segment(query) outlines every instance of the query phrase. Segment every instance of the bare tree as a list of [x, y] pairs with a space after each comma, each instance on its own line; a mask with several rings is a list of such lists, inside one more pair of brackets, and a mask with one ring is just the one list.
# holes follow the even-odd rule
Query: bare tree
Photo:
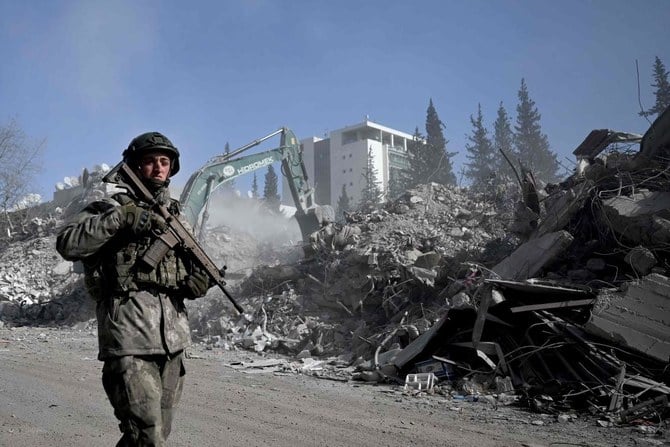
[[0, 207], [6, 219], [9, 230], [14, 228], [8, 213], [19, 207], [33, 185], [35, 175], [41, 171], [41, 166], [43, 151], [45, 144], [44, 140], [36, 142], [31, 142], [14, 118], [4, 125], [0, 125]]

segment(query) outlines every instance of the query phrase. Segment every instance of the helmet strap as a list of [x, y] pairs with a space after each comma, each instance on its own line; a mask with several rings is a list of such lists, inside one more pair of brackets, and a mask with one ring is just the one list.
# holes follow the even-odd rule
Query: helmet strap
[[160, 190], [167, 187], [171, 181], [168, 179], [162, 181], [150, 178], [142, 178], [142, 182], [152, 194], [156, 194]]

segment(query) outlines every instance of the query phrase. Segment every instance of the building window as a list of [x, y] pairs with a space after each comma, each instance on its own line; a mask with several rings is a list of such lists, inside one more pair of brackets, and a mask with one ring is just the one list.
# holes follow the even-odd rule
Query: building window
[[345, 145], [356, 142], [358, 140], [357, 135], [355, 129], [354, 131], [350, 131], [342, 133], [341, 137], [342, 141], [342, 145]]

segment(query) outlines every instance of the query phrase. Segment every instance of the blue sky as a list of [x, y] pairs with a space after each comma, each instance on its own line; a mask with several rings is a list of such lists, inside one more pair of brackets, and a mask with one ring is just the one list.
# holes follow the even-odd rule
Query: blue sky
[[466, 137], [471, 132], [470, 116], [481, 102], [485, 123], [491, 129], [500, 100], [514, 121], [520, 78], [525, 78], [531, 96], [542, 115], [541, 124], [553, 151], [568, 165], [574, 149], [594, 127], [643, 133], [650, 125], [639, 114], [636, 59], [639, 63], [641, 99], [646, 108], [653, 105], [652, 66], [656, 55], [670, 68], [670, 1], [571, 0], [371, 1], [258, 0], [238, 1], [33, 1], [0, 0], [0, 124], [13, 118], [33, 140], [46, 139], [43, 173], [37, 178], [34, 190], [50, 201], [56, 183], [98, 163], [116, 164], [131, 138], [144, 131], [157, 130], [167, 135], [180, 149], [182, 170], [173, 181], [178, 185], [213, 155], [221, 153], [227, 141], [233, 149], [287, 125], [302, 139], [362, 121], [366, 114], [375, 122], [410, 133], [425, 126], [427, 102], [432, 99], [445, 128], [449, 151], [461, 152], [455, 159], [457, 171], [464, 160]]

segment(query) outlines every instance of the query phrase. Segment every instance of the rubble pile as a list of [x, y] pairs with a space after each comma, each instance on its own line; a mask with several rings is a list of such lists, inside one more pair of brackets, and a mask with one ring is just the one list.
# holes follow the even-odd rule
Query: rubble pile
[[50, 300], [52, 296], [52, 290], [58, 281], [55, 276], [34, 271], [32, 267], [38, 265], [48, 265], [47, 259], [53, 257], [53, 246], [49, 246], [50, 239], [37, 238], [18, 244], [14, 244], [7, 248], [2, 255], [5, 260], [0, 266], [0, 295], [5, 300], [15, 302], [25, 306]]
[[669, 219], [668, 142], [656, 136], [664, 135], [663, 126], [670, 128], [670, 112], [663, 114], [642, 140], [640, 151], [631, 151], [628, 138], [639, 141], [641, 137], [604, 130], [594, 131], [576, 151], [578, 170], [561, 184], [539, 187], [528, 172], [523, 172], [521, 198], [511, 219], [498, 214], [494, 202], [468, 199], [466, 191], [440, 185], [425, 185], [376, 211], [348, 214], [346, 225], [330, 224], [313, 237], [306, 261], [257, 268], [240, 286], [240, 295], [251, 298], [248, 305], [252, 312], [233, 324], [211, 324], [210, 314], [200, 314], [194, 324], [224, 346], [240, 346], [262, 352], [279, 352], [306, 357], [336, 356], [357, 366], [360, 380], [401, 382], [411, 374], [431, 374], [454, 385], [448, 392], [473, 395], [493, 393], [501, 397], [513, 392], [528, 406], [542, 412], [585, 410], [602, 416], [602, 424], [668, 417], [670, 340]]
[[35, 323], [48, 324], [72, 324], [86, 322], [95, 317], [94, 305], [86, 293], [81, 275], [74, 272], [72, 263], [62, 259], [55, 250], [55, 227], [50, 224], [33, 228], [33, 237], [22, 234], [20, 239], [6, 246], [0, 253], [0, 323], [27, 324]]
[[92, 171], [85, 170], [79, 178], [68, 178], [65, 183], [59, 183], [53, 200], [31, 208], [22, 209], [9, 214], [6, 221], [0, 222], [0, 227], [7, 236], [1, 240], [0, 261], [0, 325], [9, 322], [16, 324], [93, 324], [92, 320], [95, 316], [94, 304], [85, 291], [82, 275], [71, 262], [64, 261], [55, 250], [55, 235], [59, 225], [89, 202], [109, 196], [118, 191], [115, 186], [103, 183], [102, 179], [109, 170], [109, 165], [97, 165]]
[[106, 197], [110, 197], [114, 194], [123, 191], [117, 185], [103, 182], [102, 179], [112, 169], [105, 163], [94, 166], [93, 170], [84, 169], [81, 175], [78, 179], [70, 178], [70, 187], [63, 187], [59, 183], [57, 193], [54, 197], [54, 202], [63, 207], [63, 217], [66, 219], [76, 213], [89, 203], [93, 201], [100, 200]]
[[670, 111], [666, 111], [643, 137], [639, 152], [620, 151], [607, 146], [622, 139], [621, 133], [604, 130], [594, 131], [576, 151], [580, 168], [561, 184], [539, 188], [528, 175], [523, 180], [523, 202], [519, 205], [513, 227], [523, 242], [510, 255], [489, 269], [478, 267], [472, 285], [450, 295], [453, 306], [426, 332], [398, 352], [390, 363], [401, 373], [427, 369], [439, 377], [449, 376], [478, 382], [478, 391], [508, 392], [515, 389], [529, 407], [556, 414], [580, 408], [602, 416], [606, 421], [661, 420], [670, 416], [668, 404], [670, 377], [670, 283], [668, 271], [670, 256], [665, 196], [670, 188], [667, 168], [670, 140], [659, 138], [670, 129]]
[[[604, 129], [593, 131], [575, 151], [577, 169], [561, 183], [539, 186], [528, 169], [521, 170], [514, 200], [501, 189], [479, 194], [464, 188], [433, 184], [421, 185], [373, 211], [346, 213], [344, 222], [327, 222], [303, 247], [285, 240], [270, 242], [229, 226], [209, 227], [202, 242], [206, 250], [218, 265], [228, 264], [227, 285], [247, 312], [237, 316], [219, 289], [213, 288], [206, 298], [187, 303], [195, 341], [213, 349], [246, 349], [265, 357], [285, 355], [301, 360], [305, 366], [297, 369], [324, 377], [404, 384], [408, 393], [441, 392], [455, 399], [491, 399], [497, 403], [521, 402], [531, 409], [564, 417], [580, 410], [598, 415], [601, 425], [667, 419], [670, 390], [670, 176], [667, 166], [670, 155], [670, 111], [663, 113], [643, 137]], [[0, 254], [0, 321], [21, 324], [34, 322], [60, 324], [93, 321], [92, 303], [86, 299], [80, 275], [54, 251], [54, 226], [49, 223], [31, 237], [7, 245]], [[82, 179], [88, 199], [108, 192], [90, 180], [104, 172]]]
[[[362, 356], [375, 347], [372, 338], [382, 336], [381, 328], [407, 311], [412, 312], [412, 322], [426, 329], [432, 324], [425, 315], [447, 305], [447, 300], [437, 292], [463, 270], [462, 261], [496, 262], [501, 246], [513, 247], [511, 243], [499, 243], [496, 250], [491, 250], [492, 240], [503, 241], [507, 238], [503, 219], [495, 211], [494, 204], [469, 195], [465, 189], [434, 184], [429, 184], [407, 192], [404, 196], [371, 213], [349, 213], [346, 224], [330, 223], [314, 236], [307, 251], [312, 255], [306, 259], [286, 255], [280, 263], [257, 267], [240, 285], [238, 294], [250, 301], [255, 313], [242, 332], [231, 331], [226, 334], [231, 325], [222, 325], [216, 310], [200, 312], [193, 320], [194, 326], [207, 336], [228, 337], [227, 341], [258, 350], [272, 349], [291, 354], [336, 355], [353, 352], [355, 358]], [[286, 262], [290, 257], [297, 259], [294, 263]]]

